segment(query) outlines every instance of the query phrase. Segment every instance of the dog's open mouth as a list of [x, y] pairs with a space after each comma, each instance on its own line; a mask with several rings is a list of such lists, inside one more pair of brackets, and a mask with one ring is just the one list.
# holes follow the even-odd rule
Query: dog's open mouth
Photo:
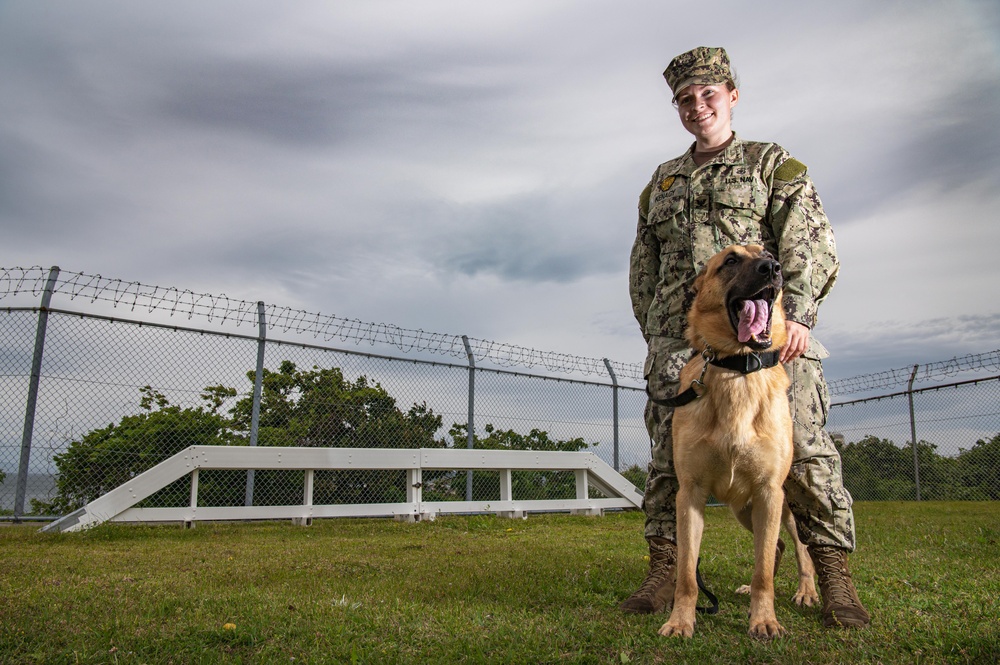
[[748, 298], [736, 297], [731, 300], [728, 307], [730, 319], [737, 336], [739, 342], [761, 349], [769, 347], [771, 343], [772, 311], [777, 292], [773, 287], [767, 287]]

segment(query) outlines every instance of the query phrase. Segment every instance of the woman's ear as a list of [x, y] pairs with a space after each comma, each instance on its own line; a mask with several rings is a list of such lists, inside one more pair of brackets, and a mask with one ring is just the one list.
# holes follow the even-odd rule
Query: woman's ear
[[739, 90], [735, 88], [730, 91], [730, 109], [736, 106], [738, 102], [739, 98]]

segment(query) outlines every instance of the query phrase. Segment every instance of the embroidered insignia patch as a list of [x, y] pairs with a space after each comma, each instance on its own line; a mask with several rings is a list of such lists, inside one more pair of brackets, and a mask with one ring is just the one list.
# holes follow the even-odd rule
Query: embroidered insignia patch
[[661, 181], [659, 186], [662, 191], [667, 191], [675, 180], [675, 176], [670, 176]]

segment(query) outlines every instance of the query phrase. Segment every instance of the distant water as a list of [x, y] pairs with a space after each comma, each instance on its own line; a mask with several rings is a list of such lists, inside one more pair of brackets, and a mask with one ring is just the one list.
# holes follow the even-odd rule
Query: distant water
[[[36, 499], [42, 501], [49, 501], [56, 495], [55, 476], [46, 474], [28, 474], [27, 479], [25, 498], [25, 512], [30, 511], [31, 499]], [[17, 472], [7, 472], [6, 477], [0, 487], [0, 511], [6, 514], [13, 512], [16, 495]]]

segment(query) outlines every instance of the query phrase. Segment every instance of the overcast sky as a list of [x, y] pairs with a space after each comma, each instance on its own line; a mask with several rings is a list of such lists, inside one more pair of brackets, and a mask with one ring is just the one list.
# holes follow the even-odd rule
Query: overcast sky
[[0, 2], [0, 267], [41, 265], [342, 316], [636, 364], [646, 352], [627, 297], [627, 268], [639, 194], [657, 165], [682, 153], [692, 142], [676, 118], [661, 72], [672, 57], [697, 45], [725, 46], [742, 81], [734, 128], [743, 138], [776, 141], [808, 166], [835, 229], [842, 263], [840, 282], [820, 313], [817, 335], [832, 352], [826, 369], [830, 379], [1000, 349], [1000, 5], [994, 0], [804, 3], [503, 0], [306, 2]]

